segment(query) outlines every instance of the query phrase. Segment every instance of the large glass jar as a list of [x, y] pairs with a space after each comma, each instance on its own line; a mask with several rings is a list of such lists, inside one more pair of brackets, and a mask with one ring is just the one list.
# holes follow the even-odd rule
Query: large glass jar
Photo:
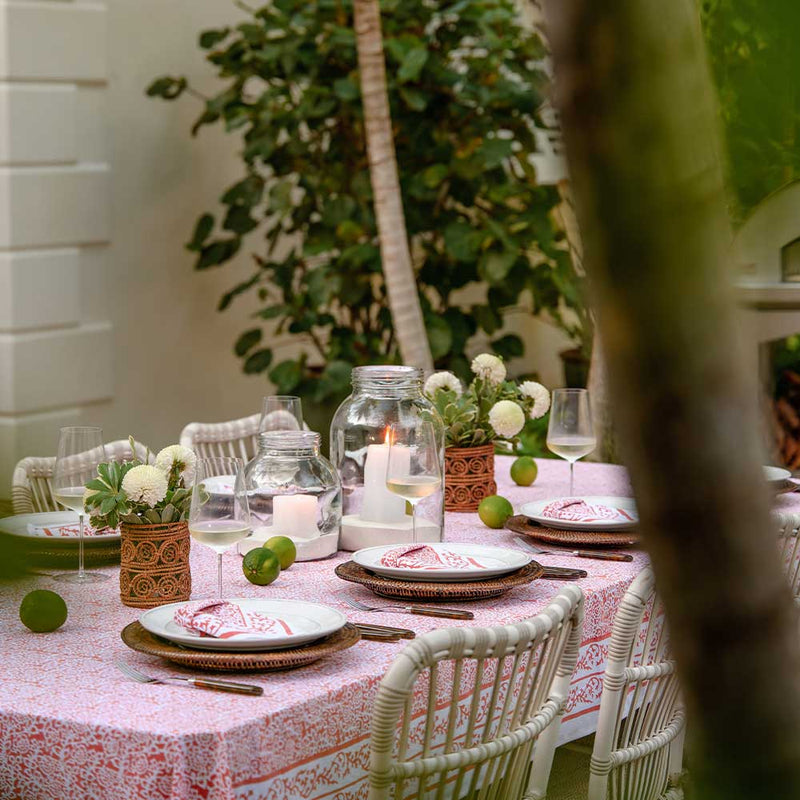
[[[372, 545], [389, 544], [411, 541], [411, 524], [405, 500], [389, 492], [385, 486], [386, 460], [388, 456], [388, 434], [391, 424], [409, 428], [422, 419], [434, 424], [443, 476], [444, 446], [444, 425], [434, 406], [423, 394], [423, 372], [419, 368], [403, 366], [366, 366], [354, 368], [351, 375], [352, 393], [339, 407], [332, 420], [330, 439], [331, 460], [341, 479], [343, 495], [343, 518], [340, 548], [353, 550]], [[421, 501], [417, 507], [417, 541], [442, 541], [444, 518], [443, 491], [441, 487], [436, 493]]]
[[287, 536], [295, 541], [300, 557], [300, 545], [324, 537], [337, 537], [332, 546], [335, 552], [337, 544], [342, 512], [341, 487], [338, 475], [329, 460], [320, 454], [320, 434], [311, 431], [295, 430], [278, 430], [258, 434], [258, 451], [253, 460], [248, 463], [245, 470], [245, 480], [252, 520], [254, 541], [263, 541], [277, 535]]

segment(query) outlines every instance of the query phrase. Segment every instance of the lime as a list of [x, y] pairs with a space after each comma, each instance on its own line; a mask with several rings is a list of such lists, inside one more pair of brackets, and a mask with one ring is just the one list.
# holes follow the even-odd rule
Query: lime
[[536, 463], [532, 457], [528, 456], [521, 456], [514, 461], [510, 469], [510, 476], [515, 483], [520, 486], [530, 486], [536, 479], [538, 472], [538, 468]]
[[288, 569], [294, 562], [296, 558], [297, 552], [295, 544], [290, 538], [283, 536], [276, 536], [269, 539], [263, 546], [273, 552], [278, 557], [282, 570]]
[[67, 606], [63, 598], [57, 593], [47, 590], [36, 590], [29, 593], [23, 598], [19, 611], [20, 621], [33, 632], [49, 632], [54, 631], [63, 625], [67, 618], [68, 614]]
[[259, 547], [248, 552], [243, 559], [242, 566], [244, 575], [251, 583], [259, 585], [267, 585], [276, 580], [282, 570], [278, 556], [271, 550], [264, 547]]
[[478, 512], [480, 518], [488, 527], [498, 529], [503, 527], [507, 519], [513, 515], [513, 508], [510, 502], [506, 499], [498, 495], [492, 495], [483, 499], [479, 505]]

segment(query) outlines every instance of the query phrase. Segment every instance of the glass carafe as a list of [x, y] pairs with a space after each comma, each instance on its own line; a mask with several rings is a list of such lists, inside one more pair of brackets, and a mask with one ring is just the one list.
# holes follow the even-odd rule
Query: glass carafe
[[245, 468], [245, 482], [250, 508], [254, 538], [258, 540], [280, 535], [302, 542], [338, 532], [342, 516], [341, 489], [338, 475], [329, 460], [320, 454], [320, 435], [316, 432], [297, 430], [277, 430], [261, 433], [258, 437], [258, 452]]
[[[332, 421], [330, 438], [331, 460], [340, 477], [343, 495], [343, 520], [340, 547], [349, 551], [372, 545], [410, 542], [412, 535], [410, 510], [404, 499], [388, 491], [386, 485], [390, 427], [412, 429], [421, 419], [433, 424], [443, 470], [444, 448], [444, 425], [433, 404], [423, 394], [423, 374], [421, 369], [404, 366], [366, 366], [354, 368], [351, 376], [352, 394], [339, 406]], [[419, 541], [442, 541], [444, 519], [443, 487], [419, 503], [417, 510], [417, 532]]]

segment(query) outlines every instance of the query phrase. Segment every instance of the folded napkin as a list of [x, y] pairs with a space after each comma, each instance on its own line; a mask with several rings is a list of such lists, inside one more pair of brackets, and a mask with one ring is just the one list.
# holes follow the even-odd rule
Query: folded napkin
[[625, 509], [596, 504], [589, 504], [578, 498], [564, 498], [550, 503], [542, 509], [542, 516], [563, 520], [585, 522], [590, 522], [618, 520], [636, 521]]
[[460, 569], [485, 569], [486, 567], [473, 558], [445, 550], [438, 550], [427, 545], [418, 544], [395, 548], [386, 552], [381, 558], [380, 563], [383, 566], [399, 568], [408, 568], [429, 570]]
[[252, 611], [246, 611], [236, 604], [219, 600], [190, 602], [178, 609], [174, 615], [174, 622], [187, 630], [205, 636], [223, 639], [235, 638], [242, 639], [256, 639], [294, 634], [288, 623], [284, 620]]
[[[70, 538], [79, 538], [79, 525], [74, 523], [60, 525], [40, 526], [28, 524], [27, 529], [29, 535], [37, 537]], [[97, 529], [86, 523], [84, 529], [84, 537], [115, 534], [117, 530], [107, 527]]]

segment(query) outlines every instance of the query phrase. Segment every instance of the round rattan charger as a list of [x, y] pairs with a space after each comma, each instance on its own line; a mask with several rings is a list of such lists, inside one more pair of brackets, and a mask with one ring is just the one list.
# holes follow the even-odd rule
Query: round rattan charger
[[292, 669], [305, 666], [325, 657], [353, 646], [360, 640], [358, 628], [349, 623], [338, 631], [319, 641], [292, 649], [256, 652], [242, 652], [195, 650], [183, 647], [150, 633], [137, 621], [126, 626], [121, 633], [122, 641], [132, 649], [149, 655], [153, 655], [184, 666], [202, 670], [232, 672], [251, 671], [265, 672]]
[[481, 600], [497, 597], [515, 587], [529, 583], [543, 575], [544, 568], [534, 560], [524, 567], [512, 573], [479, 581], [446, 583], [442, 582], [407, 581], [375, 575], [351, 560], [335, 567], [335, 574], [344, 580], [364, 585], [376, 594], [389, 598], [416, 601], [445, 602]]
[[638, 546], [639, 542], [638, 534], [634, 531], [576, 531], [560, 530], [542, 526], [523, 515], [517, 515], [508, 519], [505, 525], [506, 529], [529, 536], [540, 541], [556, 545], [567, 546], [625, 548]]

